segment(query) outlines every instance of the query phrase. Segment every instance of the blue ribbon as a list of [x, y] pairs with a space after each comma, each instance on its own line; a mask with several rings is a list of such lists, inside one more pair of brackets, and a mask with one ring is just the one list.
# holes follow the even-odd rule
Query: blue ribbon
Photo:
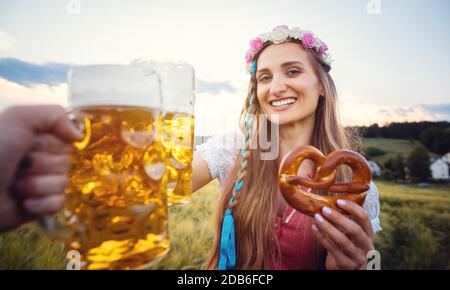
[[254, 74], [254, 73], [256, 70], [256, 61], [253, 61], [251, 65], [250, 70], [249, 69], [250, 74]]
[[251, 120], [250, 115], [247, 115], [246, 118], [246, 124], [247, 128], [250, 128], [250, 122]]
[[235, 192], [241, 191], [239, 190], [242, 188], [243, 184], [243, 180], [242, 180], [236, 185], [235, 190]]
[[[232, 214], [232, 210], [228, 208], [225, 213], [222, 226], [220, 245], [220, 252], [218, 266], [218, 270], [231, 270], [235, 268], [236, 264], [236, 257], [235, 236], [234, 219]], [[229, 207], [232, 204], [235, 196], [241, 189], [243, 185], [243, 179], [240, 182], [236, 184], [234, 193], [231, 198], [229, 202]], [[246, 131], [246, 141], [248, 138], [251, 118], [248, 114], [245, 119]], [[245, 142], [241, 152], [243, 158], [246, 153], [246, 146]], [[252, 74], [256, 69], [256, 63], [255, 60], [252, 64]], [[252, 105], [254, 94], [252, 94], [250, 98], [250, 106]], [[244, 166], [243, 167], [241, 163], [241, 168], [238, 175], [239, 177]], [[247, 161], [244, 161], [246, 165]]]
[[220, 253], [218, 266], [218, 270], [233, 270], [236, 264], [236, 256], [235, 239], [234, 235], [235, 233], [234, 224], [234, 220], [232, 214], [231, 209], [226, 210], [223, 222], [222, 229], [220, 247]]

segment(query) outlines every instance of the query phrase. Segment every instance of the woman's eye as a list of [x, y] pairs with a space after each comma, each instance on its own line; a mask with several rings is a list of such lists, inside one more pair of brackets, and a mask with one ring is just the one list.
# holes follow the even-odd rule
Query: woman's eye
[[261, 77], [260, 77], [259, 81], [263, 82], [266, 81], [270, 80], [270, 76], [263, 76]]
[[298, 74], [301, 72], [298, 70], [290, 70], [286, 73], [290, 76], [293, 76]]

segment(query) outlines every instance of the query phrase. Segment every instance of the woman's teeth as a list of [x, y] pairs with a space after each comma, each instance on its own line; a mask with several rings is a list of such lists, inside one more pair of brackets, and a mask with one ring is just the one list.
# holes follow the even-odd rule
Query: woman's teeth
[[274, 107], [279, 107], [288, 105], [296, 102], [296, 99], [294, 98], [291, 98], [282, 100], [278, 101], [275, 101], [271, 102], [271, 105]]

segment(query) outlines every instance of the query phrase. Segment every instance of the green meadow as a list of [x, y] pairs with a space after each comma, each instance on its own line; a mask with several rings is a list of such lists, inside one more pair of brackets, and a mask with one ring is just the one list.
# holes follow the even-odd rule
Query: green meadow
[[[443, 185], [434, 185], [424, 188], [413, 185], [403, 185], [377, 180], [377, 184], [380, 194], [382, 232], [377, 235], [375, 243], [376, 247], [381, 253], [381, 263], [382, 269], [450, 269], [450, 240], [448, 234], [450, 230], [450, 187]], [[200, 269], [206, 259], [212, 243], [212, 233], [214, 218], [219, 192], [219, 186], [217, 181], [213, 181], [193, 195], [192, 201], [189, 205], [170, 209], [170, 222], [169, 227], [171, 242], [171, 248], [167, 256], [151, 269]], [[0, 235], [0, 269], [66, 269], [65, 246], [49, 239], [33, 223], [23, 226], [16, 230]]]
[[[212, 243], [212, 232], [215, 210], [219, 193], [219, 184], [216, 180], [194, 193], [190, 205], [171, 208], [169, 216], [169, 233], [171, 241], [170, 251], [164, 259], [152, 268], [157, 269], [199, 269], [206, 259]], [[65, 269], [68, 261], [65, 257], [66, 252], [64, 243], [54, 241], [48, 238], [36, 224], [32, 223], [21, 226], [17, 229], [0, 235], [0, 269]]]
[[[415, 140], [397, 139], [375, 138], [364, 138], [363, 140], [364, 148], [368, 148], [370, 147], [379, 149], [385, 151], [386, 153], [382, 155], [371, 158], [382, 166], [389, 158], [396, 158], [398, 154], [399, 154], [406, 158], [412, 149], [416, 146], [421, 144], [420, 142]], [[438, 157], [437, 155], [429, 152], [430, 157]]]

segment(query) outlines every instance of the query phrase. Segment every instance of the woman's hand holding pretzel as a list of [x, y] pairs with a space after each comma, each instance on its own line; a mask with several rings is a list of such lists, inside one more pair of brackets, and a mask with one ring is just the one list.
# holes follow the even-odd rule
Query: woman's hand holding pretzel
[[[312, 228], [315, 236], [327, 251], [326, 265], [327, 269], [365, 269], [367, 264], [367, 253], [374, 249], [373, 241], [374, 235], [369, 216], [362, 207], [371, 179], [371, 172], [364, 157], [355, 152], [347, 150], [334, 151], [325, 157], [319, 150], [311, 146], [301, 146], [288, 153], [283, 159], [280, 165], [279, 176], [280, 191], [287, 202], [296, 209], [315, 218]], [[315, 179], [311, 180], [304, 179], [297, 176], [297, 171], [304, 159], [310, 159], [317, 164]], [[353, 172], [352, 181], [348, 183], [336, 183], [336, 176], [335, 171], [336, 167], [344, 164], [350, 166]], [[302, 190], [298, 185], [315, 189], [319, 189], [338, 194], [328, 195], [320, 195]]]
[[373, 240], [374, 234], [369, 217], [365, 210], [360, 206], [354, 202], [342, 200], [337, 200], [337, 206], [348, 214], [347, 216], [328, 207], [323, 207], [321, 213], [316, 213], [314, 223], [312, 227], [315, 236], [321, 244], [327, 250], [326, 269], [366, 269], [367, 265], [367, 253], [374, 249]]

